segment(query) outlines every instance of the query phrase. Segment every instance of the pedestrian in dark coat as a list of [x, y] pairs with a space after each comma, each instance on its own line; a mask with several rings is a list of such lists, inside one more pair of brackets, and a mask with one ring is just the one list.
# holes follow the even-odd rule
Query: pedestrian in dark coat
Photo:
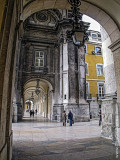
[[71, 111], [71, 109], [68, 114], [69, 124], [69, 126], [72, 126], [73, 115]]
[[30, 110], [30, 118], [32, 114], [32, 110]]

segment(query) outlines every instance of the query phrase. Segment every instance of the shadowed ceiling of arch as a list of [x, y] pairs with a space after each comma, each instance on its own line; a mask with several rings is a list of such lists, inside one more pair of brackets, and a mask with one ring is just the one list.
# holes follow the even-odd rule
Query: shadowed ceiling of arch
[[[34, 81], [31, 81], [25, 84], [24, 89], [24, 99], [25, 101], [31, 98], [32, 92], [33, 92], [34, 99], [35, 98], [39, 97], [35, 94], [35, 91], [37, 83], [36, 80], [32, 80]], [[49, 87], [49, 85], [44, 81], [40, 80], [39, 85], [40, 88], [39, 88], [41, 92], [47, 92], [47, 91]]]
[[[82, 0], [80, 1], [84, 1], [94, 5], [103, 10], [114, 19], [120, 28], [120, 0]], [[24, 8], [33, 2], [37, 0], [23, 0], [23, 8]], [[60, 5], [60, 6], [63, 5], [65, 4], [62, 4], [64, 1], [67, 2], [67, 0], [62, 0]], [[47, 2], [47, 0], [39, 0], [39, 1], [44, 3], [44, 1]], [[53, 1], [55, 1], [53, 0], [48, 0], [52, 2]], [[55, 0], [56, 1], [53, 3], [55, 3], [59, 0]]]

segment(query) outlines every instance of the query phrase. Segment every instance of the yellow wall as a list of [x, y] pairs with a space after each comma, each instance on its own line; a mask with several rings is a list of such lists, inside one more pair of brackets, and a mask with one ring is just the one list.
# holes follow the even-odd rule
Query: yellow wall
[[[85, 62], [88, 63], [88, 75], [86, 75], [86, 78], [87, 82], [89, 82], [89, 93], [92, 94], [92, 97], [96, 97], [96, 94], [98, 94], [97, 82], [103, 82], [105, 81], [100, 81], [105, 79], [104, 76], [97, 76], [96, 64], [98, 63], [103, 64], [103, 57], [101, 56], [96, 55], [92, 54], [92, 51], [96, 50], [94, 48], [95, 45], [93, 44], [87, 44], [87, 54], [85, 54]], [[93, 80], [87, 80], [88, 79], [95, 79]]]
[[3, 19], [3, 16], [5, 5], [6, 0], [5, 2], [5, 0], [1, 0], [0, 3], [0, 32], [1, 30], [2, 23]]
[[27, 108], [27, 104], [25, 102], [25, 111]]
[[[25, 104], [25, 111], [27, 109], [31, 109], [31, 104], [32, 103], [28, 102], [26, 103]], [[29, 108], [26, 107], [29, 105]]]

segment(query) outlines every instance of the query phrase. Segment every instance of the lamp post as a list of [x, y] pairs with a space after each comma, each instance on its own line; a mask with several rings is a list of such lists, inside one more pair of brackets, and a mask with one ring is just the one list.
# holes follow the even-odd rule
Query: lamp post
[[91, 24], [87, 22], [83, 22], [82, 19], [82, 13], [81, 15], [79, 7], [81, 4], [80, 0], [68, 0], [69, 4], [71, 5], [72, 15], [72, 19], [69, 20], [72, 22], [72, 28], [73, 26], [72, 30], [68, 30], [66, 33], [67, 35], [67, 39], [69, 39], [67, 40], [72, 39], [74, 44], [75, 45], [79, 47], [82, 47], [84, 45], [85, 41], [89, 40], [88, 39], [88, 36], [87, 31], [90, 25]]
[[33, 91], [30, 99], [33, 103], [34, 100]]
[[40, 92], [39, 87], [40, 89], [39, 84], [39, 79], [37, 79], [37, 83], [35, 91], [36, 95], [39, 95]]

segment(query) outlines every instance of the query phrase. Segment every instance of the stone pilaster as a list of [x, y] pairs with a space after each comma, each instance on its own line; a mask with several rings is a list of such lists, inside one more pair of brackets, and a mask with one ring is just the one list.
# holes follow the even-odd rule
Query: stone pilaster
[[67, 103], [68, 105], [69, 93], [69, 88], [68, 73], [68, 44], [67, 43], [63, 43], [62, 46], [62, 58], [61, 62], [62, 66], [62, 77], [63, 81], [62, 79], [63, 85], [63, 93], [62, 97], [64, 106], [66, 106]]
[[64, 108], [68, 114], [69, 110], [73, 111], [74, 119], [76, 114], [75, 111], [77, 107], [78, 107], [76, 89], [77, 91], [77, 76], [75, 72], [76, 68], [75, 59], [75, 47], [72, 42], [68, 42], [70, 43], [63, 43], [63, 100]]
[[17, 104], [17, 118], [18, 122], [20, 120], [22, 120], [22, 104], [19, 102], [15, 103]]
[[77, 102], [77, 97], [78, 99], [76, 92], [76, 91], [78, 88], [78, 82], [76, 70], [77, 70], [77, 63], [75, 61], [77, 53], [75, 52], [77, 52], [73, 43], [74, 42], [70, 42], [69, 44], [68, 42], [68, 75], [69, 81], [68, 79], [69, 83], [69, 103], [76, 104]]
[[[111, 45], [109, 47], [113, 53], [114, 65], [115, 73], [116, 81], [117, 95], [117, 99], [114, 106], [115, 106], [115, 109], [113, 115], [115, 114], [115, 125], [114, 125], [115, 129], [114, 129], [113, 133], [115, 136], [115, 142], [116, 146], [120, 146], [120, 39], [119, 39]], [[114, 124], [114, 121], [112, 119], [112, 124]], [[107, 111], [106, 112], [107, 114]]]
[[85, 56], [83, 47], [82, 47], [78, 49], [78, 74], [79, 88], [79, 104], [86, 103], [85, 98], [85, 86], [86, 80], [85, 65]]
[[108, 95], [105, 97], [106, 98], [102, 100], [102, 137], [109, 139], [110, 139], [114, 142], [112, 143], [116, 143], [116, 132], [115, 134], [116, 126], [116, 115], [117, 111], [116, 113], [117, 102], [116, 102], [117, 100], [116, 95]]
[[83, 47], [79, 48], [78, 49], [78, 76], [79, 92], [79, 107], [78, 111], [79, 109], [78, 119], [81, 121], [88, 121], [90, 120], [89, 115], [89, 104], [87, 103], [85, 99], [85, 96], [86, 92], [85, 94], [86, 88], [86, 79], [85, 64], [85, 56]]
[[81, 49], [78, 50], [78, 48], [74, 46], [72, 42], [67, 43], [69, 44], [63, 44], [63, 101], [64, 107], [67, 112], [68, 113], [70, 109], [73, 113], [75, 121], [89, 121], [89, 106], [87, 102], [85, 100], [85, 75], [85, 58], [84, 51]]
[[13, 113], [12, 118], [12, 122], [17, 123], [17, 105], [15, 101], [14, 101], [12, 105], [13, 107], [12, 106], [13, 110], [12, 115]]
[[55, 84], [54, 99], [53, 114], [53, 118], [51, 119], [56, 120], [59, 122], [62, 120], [62, 113], [64, 108], [61, 100], [61, 94], [60, 90], [61, 86], [61, 82], [60, 75], [61, 77], [60, 72], [60, 66], [61, 68], [60, 64], [61, 65], [59, 61], [60, 61], [60, 53], [58, 45], [56, 48], [55, 46], [55, 68], [54, 66], [55, 70]]

